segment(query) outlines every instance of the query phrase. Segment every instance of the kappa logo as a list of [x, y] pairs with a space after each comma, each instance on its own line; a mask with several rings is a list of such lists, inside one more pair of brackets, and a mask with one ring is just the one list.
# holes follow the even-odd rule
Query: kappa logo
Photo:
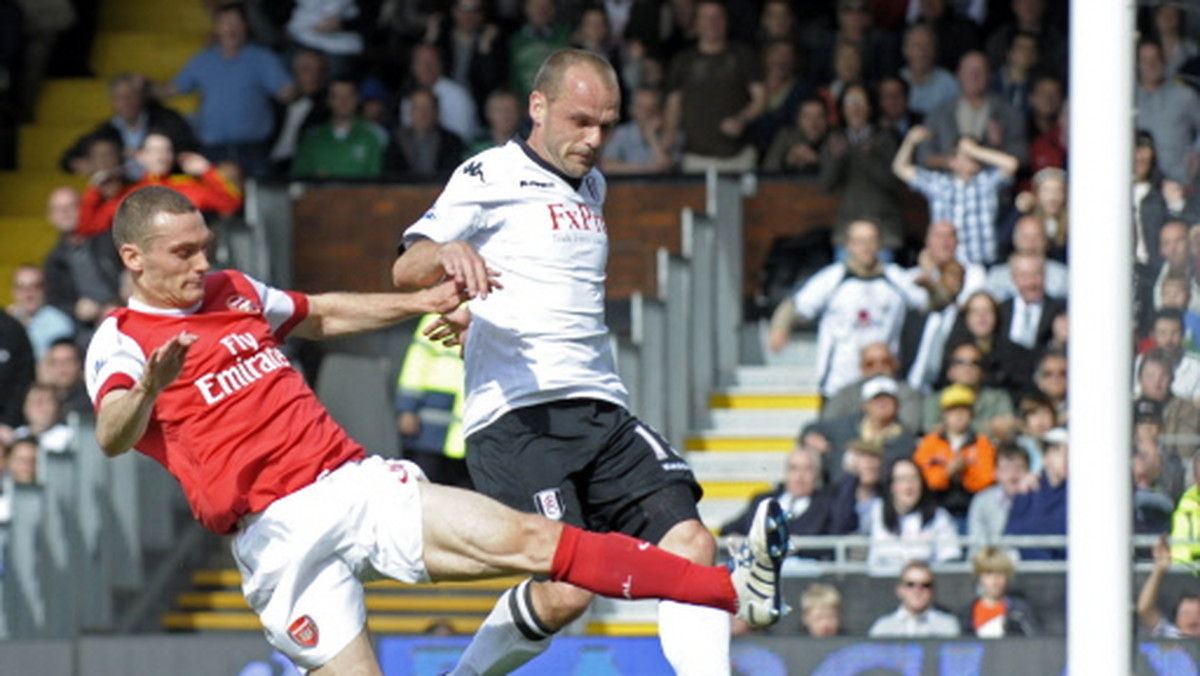
[[558, 521], [562, 519], [565, 513], [565, 509], [563, 503], [560, 490], [556, 488], [543, 490], [538, 492], [533, 496], [536, 508], [541, 515], [549, 519]]
[[624, 582], [623, 580], [621, 587], [622, 589], [622, 596], [627, 599], [632, 600], [633, 598], [632, 592], [633, 576], [629, 574]]
[[319, 632], [316, 622], [308, 615], [303, 615], [292, 622], [288, 629], [287, 633], [291, 639], [301, 646], [308, 648], [315, 647], [319, 641]]
[[482, 163], [477, 161], [475, 162], [471, 162], [464, 166], [462, 173], [469, 176], [473, 176], [479, 178], [481, 182], [485, 182], [485, 178], [482, 169]]
[[261, 306], [253, 301], [241, 295], [234, 295], [227, 299], [226, 305], [229, 309], [251, 314], [261, 314], [262, 310]]

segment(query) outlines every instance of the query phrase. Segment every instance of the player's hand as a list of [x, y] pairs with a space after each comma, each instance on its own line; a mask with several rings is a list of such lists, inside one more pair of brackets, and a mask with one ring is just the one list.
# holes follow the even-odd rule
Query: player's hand
[[468, 298], [485, 299], [491, 290], [503, 288], [496, 280], [500, 273], [488, 267], [484, 260], [469, 243], [459, 240], [454, 240], [441, 245], [438, 250], [439, 260], [446, 276], [457, 284], [461, 290], [465, 290]]
[[465, 345], [468, 328], [472, 317], [468, 305], [464, 303], [454, 310], [444, 314], [425, 329], [424, 333], [432, 342], [439, 342], [448, 347]]
[[183, 152], [178, 155], [178, 161], [180, 166], [184, 172], [193, 176], [201, 176], [211, 167], [211, 163], [204, 157], [198, 153], [188, 152]]
[[447, 279], [430, 288], [419, 291], [419, 299], [422, 312], [442, 314], [452, 311], [468, 300], [468, 295], [465, 289], [455, 281], [451, 279]]
[[199, 337], [185, 331], [167, 340], [163, 345], [151, 352], [147, 361], [142, 381], [147, 391], [152, 395], [156, 395], [177, 379], [181, 372], [190, 349]]

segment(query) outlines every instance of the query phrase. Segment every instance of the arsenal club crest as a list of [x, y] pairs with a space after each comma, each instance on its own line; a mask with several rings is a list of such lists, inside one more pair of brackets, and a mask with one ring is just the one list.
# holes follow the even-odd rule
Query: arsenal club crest
[[253, 301], [241, 295], [234, 295], [227, 299], [226, 305], [229, 309], [250, 314], [260, 314], [262, 310], [261, 306]]
[[288, 634], [293, 641], [302, 646], [307, 648], [311, 648], [316, 646], [319, 640], [319, 630], [314, 620], [308, 615], [303, 615], [292, 622], [288, 629]]

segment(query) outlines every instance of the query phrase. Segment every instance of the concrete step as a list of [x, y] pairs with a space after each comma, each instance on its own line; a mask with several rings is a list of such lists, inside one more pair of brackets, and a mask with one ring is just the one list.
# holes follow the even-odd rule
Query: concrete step
[[750, 433], [760, 432], [764, 430], [770, 430], [774, 433], [781, 430], [786, 431], [797, 430], [818, 418], [818, 412], [813, 410], [779, 409], [713, 409], [710, 413], [711, 429], [716, 429], [734, 431], [738, 430]]
[[[94, 43], [90, 62], [94, 72], [105, 78], [124, 72], [140, 72], [153, 81], [166, 81], [175, 76], [189, 59], [207, 45], [207, 37], [202, 33], [183, 33], [158, 30], [139, 30], [135, 31], [104, 31], [97, 34]], [[166, 4], [189, 4], [185, 3], [161, 3]]]
[[98, 120], [87, 122], [79, 122], [59, 124], [43, 123], [22, 125], [19, 130], [18, 143], [18, 167], [22, 170], [32, 170], [40, 172], [53, 172], [58, 171], [60, 157], [77, 139], [92, 130]]
[[687, 459], [695, 475], [700, 482], [713, 481], [768, 481], [777, 480], [781, 475], [788, 451], [724, 453], [720, 452], [700, 452], [688, 454]]
[[0, 171], [0, 217], [14, 217], [24, 219], [45, 219], [47, 199], [51, 191], [60, 186], [70, 186], [82, 191], [87, 182], [86, 178], [51, 170], [45, 171], [23, 171]]
[[212, 23], [210, 15], [204, 10], [204, 3], [187, 1], [165, 2], [161, 0], [106, 0], [100, 4], [98, 23], [100, 29], [106, 31], [151, 31], [158, 30], [189, 34], [197, 36], [205, 36], [210, 32]]
[[685, 441], [685, 451], [707, 452], [718, 451], [723, 452], [752, 453], [776, 451], [783, 452], [790, 451], [794, 444], [794, 439], [798, 430], [787, 433], [780, 431], [775, 434], [748, 435], [740, 431], [708, 430], [689, 436]]
[[97, 124], [111, 113], [107, 84], [102, 78], [70, 78], [68, 79], [51, 79], [44, 82], [39, 93], [35, 117], [38, 123], [52, 125]]

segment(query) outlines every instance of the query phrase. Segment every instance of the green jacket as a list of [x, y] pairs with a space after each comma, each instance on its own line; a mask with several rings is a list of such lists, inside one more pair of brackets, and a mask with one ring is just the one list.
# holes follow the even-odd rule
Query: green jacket
[[358, 119], [346, 135], [340, 138], [335, 134], [331, 123], [322, 124], [305, 132], [299, 144], [291, 170], [292, 177], [376, 177], [383, 173], [386, 142], [384, 134], [375, 125]]

